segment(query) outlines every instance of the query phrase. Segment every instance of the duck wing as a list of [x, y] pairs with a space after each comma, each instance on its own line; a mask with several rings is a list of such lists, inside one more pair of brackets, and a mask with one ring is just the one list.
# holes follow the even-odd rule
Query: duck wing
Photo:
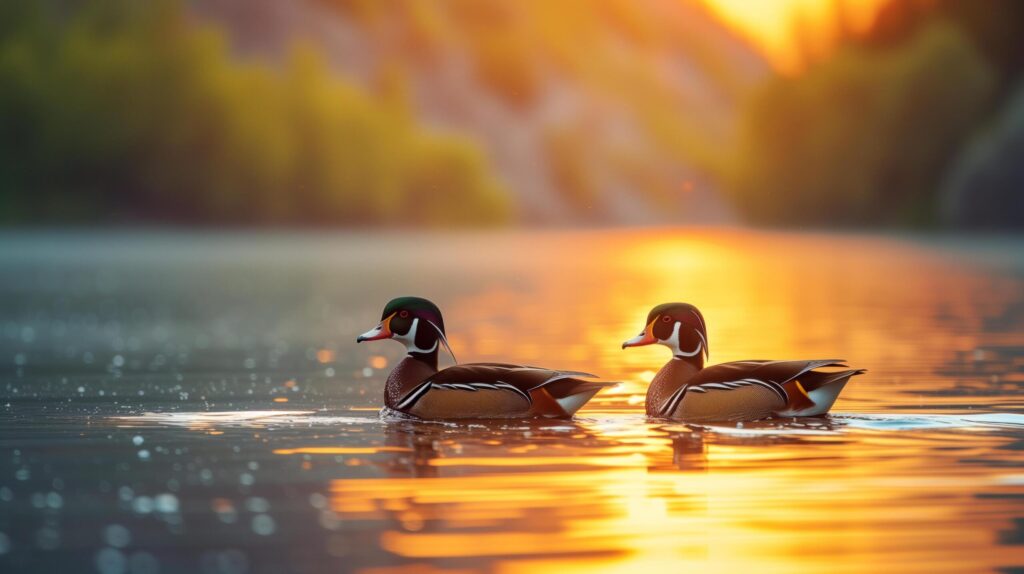
[[594, 383], [577, 380], [581, 378], [593, 378], [597, 376], [588, 373], [502, 363], [476, 363], [456, 365], [437, 372], [404, 396], [398, 403], [399, 410], [406, 410], [410, 408], [431, 389], [468, 392], [489, 391], [503, 391], [515, 394], [529, 404], [534, 404], [532, 392], [542, 388], [560, 388], [567, 385], [555, 385], [562, 381], [576, 381], [567, 387], [567, 391], [578, 390], [581, 385], [595, 385], [601, 388], [615, 383]]
[[662, 413], [672, 413], [687, 393], [702, 393], [748, 389], [753, 386], [764, 388], [772, 392], [790, 409], [798, 407], [807, 408], [814, 403], [804, 404], [810, 401], [803, 389], [790, 383], [806, 373], [822, 367], [847, 367], [840, 358], [819, 360], [777, 361], [765, 360], [749, 360], [718, 364], [701, 370], [692, 379], [673, 394], [662, 408]]

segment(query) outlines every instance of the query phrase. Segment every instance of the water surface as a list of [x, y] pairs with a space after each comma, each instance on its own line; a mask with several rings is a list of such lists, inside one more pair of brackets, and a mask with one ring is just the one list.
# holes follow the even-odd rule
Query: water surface
[[[648, 230], [644, 231], [435, 235], [348, 235], [6, 234], [0, 241], [0, 571], [106, 572], [583, 572], [663, 570], [816, 572], [905, 571], [935, 572], [1012, 571], [1024, 565], [1024, 242], [767, 233], [726, 230]], [[598, 373], [623, 384], [592, 401], [575, 420], [456, 424], [380, 419], [382, 382], [402, 351], [395, 343], [354, 345], [354, 336], [373, 325], [388, 298], [408, 294], [427, 296], [442, 306], [452, 345], [462, 361], [509, 360]], [[660, 349], [619, 350], [619, 343], [639, 330], [650, 306], [675, 299], [695, 303], [707, 318], [712, 362], [764, 358], [842, 358], [871, 372], [850, 384], [829, 418], [708, 427], [649, 420], [642, 415], [645, 384], [668, 356]]]

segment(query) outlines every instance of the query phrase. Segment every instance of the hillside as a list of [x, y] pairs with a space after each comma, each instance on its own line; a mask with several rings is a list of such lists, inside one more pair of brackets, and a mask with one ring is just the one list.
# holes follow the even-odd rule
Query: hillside
[[699, 2], [682, 0], [530, 1], [497, 3], [456, 0], [438, 2], [350, 0], [206, 0], [190, 3], [195, 15], [224, 29], [236, 55], [282, 65], [296, 46], [310, 46], [323, 55], [334, 72], [363, 86], [378, 98], [397, 101], [421, 123], [470, 138], [480, 145], [511, 197], [518, 221], [542, 223], [653, 223], [671, 221], [719, 221], [730, 217], [716, 189], [732, 139], [741, 96], [767, 74], [767, 65], [751, 48], [732, 34]]

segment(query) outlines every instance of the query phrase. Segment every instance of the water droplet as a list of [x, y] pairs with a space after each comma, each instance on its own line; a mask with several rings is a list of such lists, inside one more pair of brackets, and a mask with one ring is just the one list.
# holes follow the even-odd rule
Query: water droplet
[[102, 574], [123, 574], [126, 570], [126, 560], [124, 554], [120, 551], [114, 548], [103, 548], [96, 553], [95, 560], [95, 564], [98, 571]]
[[341, 519], [335, 512], [327, 510], [320, 511], [319, 522], [324, 529], [333, 530], [337, 530], [341, 525]]
[[246, 500], [245, 505], [250, 512], [257, 513], [267, 513], [270, 509], [270, 503], [265, 498], [259, 497], [251, 497]]
[[147, 514], [152, 512], [154, 508], [154, 504], [153, 499], [147, 496], [139, 496], [132, 500], [132, 507], [135, 512], [142, 514]]
[[234, 523], [237, 518], [237, 512], [233, 504], [229, 499], [223, 498], [216, 498], [211, 501], [211, 507], [217, 515], [218, 519], [225, 523]]
[[132, 441], [135, 446], [139, 446], [143, 444], [145, 439], [141, 436], [137, 435], [132, 438]]
[[138, 451], [138, 455], [139, 459], [144, 460], [148, 460], [151, 456], [150, 452], [146, 449], [141, 449], [143, 450]]
[[149, 553], [140, 551], [132, 554], [129, 558], [128, 562], [130, 574], [159, 574], [159, 562], [156, 557]]
[[117, 524], [110, 524], [104, 530], [103, 537], [107, 544], [116, 548], [122, 548], [128, 545], [131, 540], [131, 535], [129, 530], [124, 526]]
[[175, 495], [168, 493], [164, 493], [155, 497], [155, 507], [158, 512], [165, 513], [174, 513], [178, 511], [179, 507], [179, 500]]
[[256, 534], [264, 536], [272, 535], [276, 529], [276, 523], [269, 515], [263, 514], [259, 514], [254, 516], [251, 522], [252, 529]]
[[327, 497], [320, 493], [314, 493], [309, 496], [309, 501], [312, 507], [319, 509], [323, 509], [327, 507], [328, 500]]
[[124, 357], [121, 355], [115, 355], [112, 360], [113, 365], [116, 367], [121, 367], [124, 365], [125, 361]]

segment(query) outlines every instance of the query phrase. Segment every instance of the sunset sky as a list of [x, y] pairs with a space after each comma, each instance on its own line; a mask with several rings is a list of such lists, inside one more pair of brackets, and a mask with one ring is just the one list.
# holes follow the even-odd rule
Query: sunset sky
[[[769, 60], [780, 70], [792, 71], [800, 66], [798, 43], [793, 32], [793, 20], [802, 12], [815, 35], [809, 40], [812, 45], [819, 46], [826, 44], [834, 27], [836, 0], [704, 0], [728, 22], [749, 38], [764, 51]], [[843, 3], [853, 26], [858, 28], [866, 26], [884, 0], [845, 0]]]

